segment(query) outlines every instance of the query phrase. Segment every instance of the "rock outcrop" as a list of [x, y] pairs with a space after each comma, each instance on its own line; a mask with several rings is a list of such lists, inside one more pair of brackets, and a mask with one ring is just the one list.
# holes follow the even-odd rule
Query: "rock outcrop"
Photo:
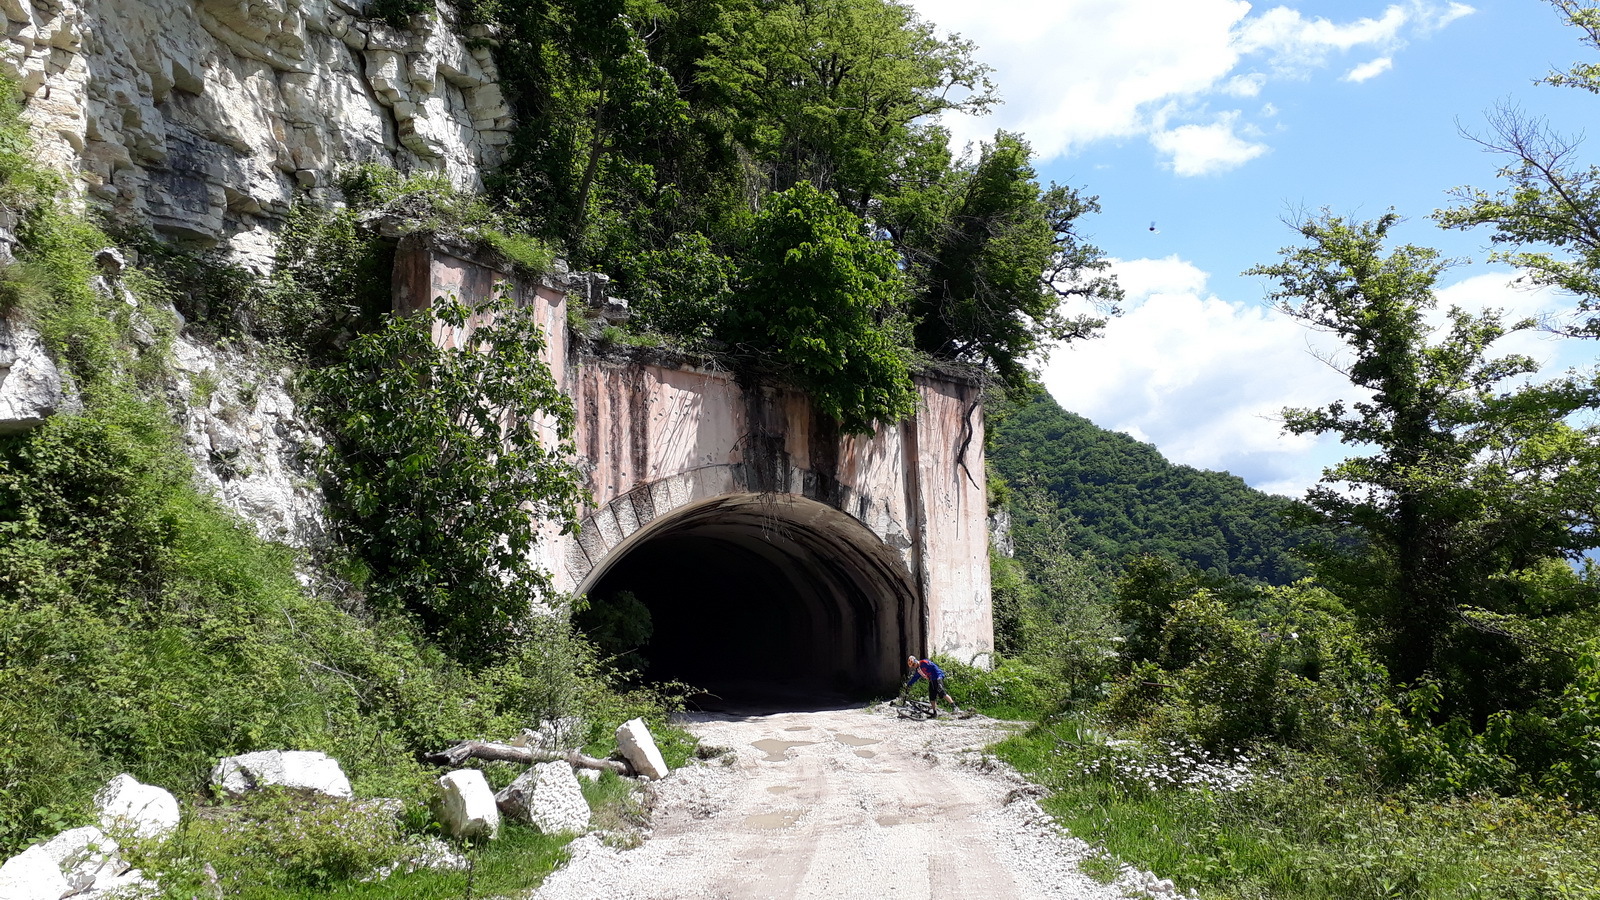
[[0, 434], [14, 433], [38, 426], [67, 403], [60, 372], [46, 351], [39, 333], [21, 322], [0, 315]]
[[314, 458], [323, 446], [321, 438], [309, 427], [288, 390], [288, 371], [266, 367], [238, 350], [210, 348], [180, 337], [173, 343], [173, 405], [186, 449], [196, 464], [197, 477], [212, 494], [254, 526], [261, 538], [301, 548], [315, 546], [326, 532], [325, 503], [318, 484]]
[[0, 70], [18, 82], [42, 161], [77, 178], [89, 202], [113, 216], [201, 246], [230, 245], [238, 260], [262, 269], [271, 259], [271, 227], [299, 196], [330, 200], [330, 175], [342, 165], [375, 160], [405, 171], [440, 170], [460, 187], [475, 187], [509, 140], [510, 117], [484, 32], [471, 41], [456, 32], [453, 10], [444, 4], [401, 30], [363, 17], [365, 2], [350, 0], [0, 0], [8, 27], [0, 47]]

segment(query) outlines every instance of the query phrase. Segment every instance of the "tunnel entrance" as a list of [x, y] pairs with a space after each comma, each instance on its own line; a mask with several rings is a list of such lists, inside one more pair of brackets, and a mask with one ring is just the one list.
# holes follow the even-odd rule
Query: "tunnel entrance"
[[[642, 641], [630, 662], [646, 682], [681, 681], [700, 690], [695, 702], [702, 707], [763, 705], [790, 708], [841, 702], [884, 691], [898, 680], [903, 658], [921, 646], [923, 616], [903, 561], [862, 523], [828, 506], [800, 497], [726, 496], [657, 521], [618, 546], [588, 580], [589, 611], [578, 618], [580, 626], [606, 629], [612, 654], [629, 651], [628, 643]], [[649, 613], [648, 637], [619, 626], [619, 620], [637, 619], [640, 606]]]

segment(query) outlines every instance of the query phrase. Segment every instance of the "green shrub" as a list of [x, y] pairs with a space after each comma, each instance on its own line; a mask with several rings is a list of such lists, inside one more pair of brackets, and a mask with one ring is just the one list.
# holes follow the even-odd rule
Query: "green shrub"
[[1559, 799], [1523, 799], [1484, 794], [1434, 800], [1411, 793], [1390, 793], [1365, 772], [1327, 755], [1284, 752], [1241, 758], [1198, 755], [1192, 746], [1110, 738], [1075, 718], [1036, 727], [997, 746], [999, 755], [1052, 791], [1041, 803], [1070, 833], [1107, 849], [1111, 862], [1098, 867], [1108, 876], [1123, 862], [1173, 878], [1180, 889], [1220, 900], [1349, 900], [1590, 897], [1600, 868], [1600, 818]]
[[1149, 732], [1218, 748], [1268, 741], [1304, 748], [1342, 746], [1356, 727], [1364, 724], [1386, 695], [1387, 676], [1349, 620], [1326, 611], [1334, 601], [1322, 591], [1304, 583], [1282, 588], [1262, 588], [1253, 595], [1251, 617], [1245, 618], [1209, 588], [1196, 588], [1167, 605], [1158, 631], [1131, 641], [1148, 657], [1119, 681], [1110, 707], [1122, 722], [1140, 721]]
[[482, 195], [455, 188], [443, 174], [421, 173], [407, 177], [386, 166], [366, 164], [341, 173], [339, 184], [352, 208], [364, 219], [387, 217], [396, 220], [403, 231], [433, 233], [488, 246], [526, 272], [537, 274], [546, 271], [555, 259], [550, 247], [530, 234], [524, 222], [512, 215], [494, 209]]
[[630, 303], [630, 327], [693, 342], [715, 338], [727, 316], [737, 272], [733, 261], [713, 248], [709, 239], [698, 233], [674, 235], [664, 249], [643, 251], [625, 257], [619, 262], [617, 278]]
[[[554, 602], [549, 576], [531, 556], [542, 522], [556, 523], [564, 533], [575, 528], [576, 504], [583, 493], [579, 473], [569, 461], [573, 408], [539, 354], [547, 340], [534, 313], [504, 292], [473, 307], [440, 298], [421, 319], [389, 317], [382, 329], [351, 342], [339, 364], [309, 374], [310, 412], [335, 438], [323, 460], [331, 509], [338, 521], [341, 539], [368, 566], [371, 599], [389, 613], [409, 615], [427, 635], [461, 660], [492, 664], [519, 642], [519, 629], [535, 609]], [[432, 338], [434, 328], [464, 335], [471, 320], [471, 338], [442, 349]]]
[[630, 591], [623, 591], [601, 600], [589, 599], [574, 611], [574, 621], [585, 636], [607, 660], [607, 666], [624, 678], [634, 678], [648, 666], [648, 660], [642, 651], [647, 648], [653, 633], [653, 625], [649, 609]]
[[279, 792], [267, 792], [251, 796], [238, 806], [193, 809], [173, 836], [140, 861], [160, 881], [169, 896], [207, 892], [209, 876], [204, 867], [210, 865], [221, 891], [228, 896], [268, 896], [287, 888], [325, 889], [335, 883], [371, 877], [379, 870], [400, 863], [408, 849], [396, 815], [375, 805], [358, 806], [344, 801], [305, 798]]
[[1000, 657], [992, 669], [985, 670], [966, 665], [954, 660], [941, 657], [936, 661], [949, 675], [948, 688], [958, 704], [992, 717], [1014, 719], [1038, 719], [1058, 711], [1067, 695], [1067, 686], [1045, 665]]
[[748, 347], [812, 397], [819, 411], [850, 433], [872, 433], [875, 422], [896, 423], [915, 411], [918, 396], [911, 381], [905, 320], [897, 311], [906, 285], [891, 248], [866, 234], [862, 221], [831, 197], [805, 183], [768, 197], [752, 228], [751, 250], [740, 273], [741, 290], [729, 313], [728, 337]]

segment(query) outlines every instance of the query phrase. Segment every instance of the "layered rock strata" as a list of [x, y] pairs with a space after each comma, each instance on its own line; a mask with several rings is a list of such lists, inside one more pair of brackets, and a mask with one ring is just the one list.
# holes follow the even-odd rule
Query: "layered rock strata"
[[461, 187], [475, 187], [509, 140], [510, 114], [499, 87], [485, 31], [472, 40], [457, 33], [452, 11], [443, 5], [401, 30], [363, 18], [364, 0], [0, 0], [8, 29], [0, 46], [0, 70], [18, 83], [42, 161], [76, 178], [88, 203], [120, 219], [201, 246], [230, 245], [242, 262], [262, 269], [270, 262], [272, 227], [298, 197], [333, 200], [331, 177], [341, 166], [370, 160], [405, 171], [440, 171]]

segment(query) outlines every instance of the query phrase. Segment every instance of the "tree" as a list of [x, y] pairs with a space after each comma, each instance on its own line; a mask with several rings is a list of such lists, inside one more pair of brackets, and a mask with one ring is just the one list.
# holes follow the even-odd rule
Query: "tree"
[[1519, 387], [1537, 365], [1524, 355], [1487, 356], [1492, 343], [1535, 324], [1529, 320], [1504, 325], [1496, 313], [1474, 315], [1452, 308], [1438, 327], [1428, 317], [1437, 305], [1433, 287], [1445, 264], [1434, 250], [1405, 245], [1384, 256], [1382, 244], [1399, 217], [1391, 212], [1373, 222], [1354, 223], [1326, 214], [1297, 226], [1307, 245], [1283, 250], [1283, 262], [1249, 270], [1279, 283], [1270, 295], [1281, 311], [1343, 340], [1352, 357], [1342, 369], [1364, 399], [1284, 412], [1289, 432], [1338, 435], [1347, 444], [1372, 449], [1327, 470], [1306, 501], [1326, 522], [1364, 535], [1364, 544], [1351, 553], [1330, 549], [1319, 559], [1319, 571], [1381, 628], [1391, 671], [1411, 683], [1429, 673], [1452, 679], [1480, 724], [1490, 708], [1517, 686], [1492, 683], [1496, 665], [1513, 663], [1517, 648], [1475, 626], [1472, 610], [1522, 615], [1548, 613], [1515, 576], [1551, 559], [1573, 558], [1600, 544], [1595, 530], [1597, 445], [1594, 432], [1569, 426], [1565, 417], [1594, 400], [1591, 388], [1576, 379]]
[[882, 221], [902, 251], [916, 283], [912, 310], [917, 348], [940, 358], [977, 362], [992, 370], [1019, 400], [1033, 394], [1034, 385], [1024, 361], [1050, 342], [1086, 337], [1105, 324], [1103, 318], [1085, 314], [1066, 316], [1060, 307], [1065, 299], [1085, 299], [1105, 308], [1123, 296], [1098, 249], [1085, 241], [1077, 231], [1080, 217], [1099, 211], [1097, 200], [1060, 185], [1041, 188], [1031, 164], [1032, 150], [1019, 136], [1000, 131], [975, 160], [951, 167], [928, 188], [912, 188], [885, 201]]
[[[1576, 318], [1555, 326], [1566, 333], [1591, 338], [1600, 337], [1600, 167], [1582, 165], [1577, 161], [1578, 139], [1566, 137], [1508, 103], [1489, 115], [1490, 135], [1473, 138], [1486, 149], [1510, 158], [1496, 173], [1508, 186], [1496, 191], [1461, 186], [1450, 191], [1458, 206], [1434, 214], [1443, 227], [1463, 229], [1486, 225], [1494, 229], [1490, 240], [1498, 249], [1490, 258], [1517, 266], [1534, 285], [1557, 287], [1577, 297]], [[1600, 49], [1600, 5], [1592, 0], [1548, 0], [1568, 22], [1582, 32], [1581, 43], [1592, 49]], [[1566, 71], [1553, 71], [1541, 83], [1600, 93], [1600, 64], [1579, 62]]]
[[[341, 363], [311, 374], [312, 411], [334, 436], [333, 446], [325, 458], [329, 500], [345, 540], [370, 570], [369, 594], [381, 605], [411, 614], [428, 634], [464, 663], [485, 664], [514, 643], [521, 622], [552, 594], [550, 578], [531, 557], [541, 523], [550, 523], [565, 533], [576, 527], [576, 506], [582, 495], [580, 475], [569, 462], [572, 407], [539, 355], [546, 342], [534, 315], [504, 293], [473, 309], [456, 300], [438, 300], [424, 318], [390, 317], [382, 329], [352, 341]], [[464, 330], [470, 321], [475, 327], [460, 345], [442, 349], [430, 337], [435, 326]]]
[[523, 127], [519, 127], [500, 186], [543, 226], [543, 236], [560, 243], [575, 262], [587, 265], [597, 243], [604, 243], [615, 207], [652, 195], [660, 188], [654, 164], [683, 151], [689, 113], [676, 79], [651, 57], [647, 41], [671, 14], [656, 0], [539, 0], [513, 3], [485, 0], [476, 5], [474, 14], [493, 22], [502, 31], [497, 61]]
[[858, 215], [867, 215], [874, 200], [885, 194], [902, 162], [928, 144], [942, 144], [947, 136], [929, 121], [943, 111], [981, 112], [995, 101], [987, 67], [972, 60], [973, 44], [955, 37], [942, 41], [909, 5], [891, 0], [779, 0], [730, 6], [720, 27], [708, 40], [710, 50], [700, 63], [702, 84], [719, 97], [729, 114], [737, 140], [751, 153], [772, 191], [781, 192], [803, 182], [836, 194], [842, 204]]
[[[1099, 251], [1080, 237], [1081, 221], [1098, 203], [1066, 187], [1038, 185], [1026, 143], [1003, 133], [974, 160], [953, 161], [939, 113], [982, 111], [994, 102], [993, 88], [969, 41], [940, 35], [907, 4], [896, 0], [535, 0], [475, 0], [474, 14], [499, 26], [501, 80], [516, 103], [520, 128], [497, 186], [577, 266], [607, 271], [638, 310], [632, 327], [694, 344], [729, 338], [781, 365], [792, 384], [829, 391], [816, 395], [825, 412], [853, 430], [892, 421], [911, 410], [907, 365], [914, 349], [938, 360], [978, 365], [1025, 393], [1028, 360], [1054, 341], [1086, 336], [1102, 323], [1098, 315], [1062, 312], [1069, 297], [1109, 306], [1119, 295]], [[856, 219], [850, 226], [806, 199], [820, 227], [842, 237], [856, 273], [869, 271], [867, 246], [879, 243], [896, 272], [862, 281], [873, 293], [844, 304], [870, 313], [871, 326], [839, 313], [834, 289], [790, 295], [775, 305], [789, 321], [746, 316], [739, 310], [779, 289], [755, 281], [791, 264], [772, 257], [775, 221], [792, 213], [801, 186]], [[839, 353], [792, 344], [830, 331], [855, 344]], [[802, 312], [803, 297], [822, 300], [824, 307]]]
[[770, 197], [755, 223], [751, 247], [741, 274], [742, 290], [729, 312], [728, 331], [742, 351], [753, 355], [810, 393], [819, 410], [849, 433], [871, 433], [875, 422], [894, 423], [915, 412], [917, 396], [910, 377], [910, 360], [900, 333], [905, 329], [900, 313], [903, 284], [892, 248], [867, 236], [859, 218], [807, 183]]

